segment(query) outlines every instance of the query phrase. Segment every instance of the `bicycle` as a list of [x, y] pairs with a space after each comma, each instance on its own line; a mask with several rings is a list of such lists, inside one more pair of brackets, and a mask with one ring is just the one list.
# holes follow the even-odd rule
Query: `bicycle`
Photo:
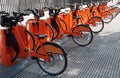
[[[66, 34], [70, 36], [71, 36], [73, 40], [77, 45], [81, 46], [85, 46], [91, 43], [93, 39], [93, 36], [92, 31], [87, 25], [81, 24], [78, 23], [78, 19], [81, 19], [79, 17], [73, 16], [73, 14], [72, 9], [69, 13], [71, 14], [69, 14], [71, 18], [72, 19], [68, 18], [66, 19], [70, 19], [68, 20], [72, 21], [71, 24], [71, 26], [69, 25], [68, 27], [65, 20], [64, 22], [64, 19], [61, 18], [68, 16], [67, 15], [65, 12], [61, 12], [60, 14], [60, 10], [63, 8], [52, 8], [44, 7], [47, 8], [49, 11], [49, 16], [50, 14], [52, 19], [53, 19], [52, 23], [53, 21], [56, 25], [51, 27], [55, 27], [56, 26], [57, 30], [58, 28], [57, 33], [60, 35]], [[69, 27], [69, 31], [68, 29]]]
[[102, 31], [104, 27], [104, 23], [101, 17], [95, 16], [92, 15], [90, 9], [90, 8], [88, 5], [86, 8], [82, 8], [82, 5], [80, 4], [76, 4], [76, 15], [81, 17], [81, 19], [79, 19], [79, 21], [80, 23], [89, 25], [89, 26], [92, 30], [94, 33], [98, 33]]
[[[32, 59], [36, 60], [40, 68], [45, 72], [50, 75], [58, 75], [65, 71], [65, 70], [67, 66], [67, 54], [66, 54], [64, 49], [58, 44], [54, 42], [44, 42], [41, 40], [47, 37], [47, 35], [43, 34], [45, 35], [35, 34], [35, 36], [39, 39], [35, 42], [33, 35], [32, 36], [32, 32], [31, 34], [27, 29], [27, 37], [24, 37], [27, 39], [25, 40], [29, 42], [26, 44], [28, 45], [24, 44], [24, 49], [25, 49], [24, 51], [28, 53], [28, 54]], [[14, 13], [15, 16], [11, 17], [11, 18], [15, 18], [13, 19], [17, 21], [13, 21], [14, 25], [12, 26], [18, 26], [16, 25], [20, 18], [24, 15], [27, 15], [23, 13], [17, 13], [17, 17], [15, 13]], [[29, 43], [31, 43], [30, 40], [32, 40], [35, 45], [34, 44], [31, 46], [34, 46], [30, 49], [31, 44]], [[6, 27], [5, 23], [7, 23], [7, 21], [4, 21], [4, 24]], [[4, 19], [8, 19], [6, 16], [5, 15]], [[10, 18], [9, 21], [10, 20], [11, 20]]]
[[92, 14], [93, 16], [97, 16], [101, 17], [104, 22], [104, 23], [108, 23], [112, 21], [113, 17], [113, 15], [108, 11], [103, 11], [105, 12], [101, 11], [103, 12], [100, 11], [98, 6], [100, 6], [95, 3], [92, 3], [91, 11], [92, 10], [93, 11]]
[[99, 6], [98, 7], [101, 12], [109, 11], [113, 16], [114, 19], [118, 14], [120, 10], [118, 7], [116, 7], [112, 6], [108, 7], [107, 2], [99, 2]]
[[13, 54], [9, 53], [11, 56], [10, 62], [11, 61], [12, 62], [14, 62], [18, 56], [20, 52], [20, 48], [17, 40], [13, 32], [12, 31], [14, 24], [15, 26], [14, 19], [13, 17], [10, 17], [9, 13], [4, 12], [6, 11], [1, 11], [3, 12], [0, 12], [0, 16], [1, 22], [0, 20], [1, 23], [2, 28], [3, 27], [7, 27], [6, 28], [4, 31], [6, 36], [6, 49], [8, 49], [12, 47], [14, 49]]
[[[39, 10], [39, 11], [36, 8], [35, 11], [34, 10], [31, 10], [29, 9], [29, 11], [31, 11], [34, 16], [34, 19], [30, 19], [26, 23], [27, 26], [29, 26], [30, 31], [33, 35], [34, 33], [47, 34], [47, 38], [44, 39], [43, 41], [53, 41], [54, 40], [54, 32], [52, 26], [50, 24], [48, 24], [47, 19], [46, 20], [40, 19], [40, 17], [44, 16], [44, 13], [43, 10]], [[36, 12], [37, 10], [38, 12]], [[39, 13], [40, 12], [40, 13]], [[34, 29], [34, 30], [33, 29]]]

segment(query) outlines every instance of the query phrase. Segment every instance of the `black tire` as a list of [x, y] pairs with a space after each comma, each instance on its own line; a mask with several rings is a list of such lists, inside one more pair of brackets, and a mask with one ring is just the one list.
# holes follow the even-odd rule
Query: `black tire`
[[[101, 17], [93, 17], [87, 21], [91, 24], [89, 24], [89, 26], [94, 33], [98, 33], [102, 31], [104, 27], [104, 22]], [[95, 26], [94, 24], [95, 22]], [[90, 22], [91, 22], [92, 23], [90, 23]]]
[[[35, 46], [35, 41], [33, 35], [30, 33], [30, 31], [27, 30], [25, 30], [25, 35], [26, 35], [26, 42], [27, 44], [26, 45], [31, 45], [29, 47], [27, 46], [27, 49], [29, 49], [29, 50], [33, 50]], [[28, 38], [30, 39], [28, 40]], [[30, 41], [29, 41], [30, 40]], [[30, 42], [30, 43], [29, 43]]]
[[[86, 25], [79, 25], [73, 28], [72, 32], [80, 34], [79, 33], [82, 34], [82, 37], [79, 36], [75, 36], [74, 35], [72, 36], [73, 41], [79, 46], [86, 46], [89, 45], [92, 42], [93, 39], [93, 34], [91, 28]], [[88, 38], [87, 40], [85, 40], [86, 39], [84, 36], [87, 36]], [[87, 34], [89, 34], [88, 36]], [[80, 41], [81, 39], [82, 41]], [[85, 41], [84, 43], [83, 41]], [[83, 29], [83, 28], [85, 28]], [[90, 37], [89, 36], [90, 35]], [[88, 40], [88, 39], [90, 39]], [[78, 40], [77, 40], [78, 39]]]
[[117, 15], [117, 14], [115, 11], [114, 13], [112, 13], [114, 19]]
[[52, 21], [51, 27], [52, 26], [54, 33], [54, 40], [57, 38], [60, 32], [60, 29], [57, 22], [56, 23], [56, 19], [53, 23]]
[[9, 33], [8, 35], [7, 33], [6, 41], [7, 47], [10, 46], [8, 47], [12, 46], [14, 50], [15, 53], [12, 53], [11, 58], [11, 60], [10, 58], [11, 62], [14, 62], [17, 58], [20, 52], [20, 48], [17, 40], [14, 34], [13, 33]]
[[116, 17], [118, 15], [120, 11], [117, 11], [116, 13]]
[[[50, 57], [51, 61], [52, 62], [48, 62], [44, 60], [39, 59], [41, 58], [37, 58], [37, 60], [36, 60], [40, 68], [45, 72], [50, 75], [58, 75], [64, 72], [67, 67], [67, 55], [64, 50], [61, 46], [55, 43], [51, 42], [46, 42], [42, 44], [43, 47], [48, 46], [48, 45], [53, 47], [53, 51], [54, 49], [55, 48], [60, 50], [60, 52], [64, 53], [62, 55], [60, 54], [55, 53], [55, 54], [53, 53], [55, 52], [48, 52], [47, 51], [48, 55], [51, 54], [53, 55], [48, 57]], [[57, 59], [57, 61], [54, 55], [58, 55], [58, 57], [59, 55], [61, 59], [62, 57], [62, 62], [59, 62], [61, 61]], [[39, 46], [36, 51], [36, 53], [39, 53], [40, 55], [41, 50], [40, 52], [41, 47]], [[56, 64], [57, 62], [57, 65], [55, 65]], [[56, 70], [59, 69], [58, 71]], [[50, 64], [50, 68], [49, 66]], [[54, 64], [55, 66], [54, 68]], [[53, 67], [53, 71], [52, 69]]]
[[109, 9], [114, 11], [112, 14], [114, 19], [117, 15], [118, 13], [119, 12], [115, 9], [117, 8], [111, 8], [113, 9]]
[[[55, 26], [52, 26], [54, 30], [54, 35], [55, 33], [54, 40], [55, 40], [62, 31], [59, 26], [58, 22], [56, 20], [56, 24], [53, 25]], [[67, 29], [67, 25], [65, 21], [61, 19], [60, 20], [60, 21], [64, 29], [65, 32]]]
[[[54, 40], [54, 32], [53, 29], [51, 25], [50, 25], [46, 22], [46, 29], [45, 30], [46, 32], [45, 33], [42, 33], [42, 34], [46, 34], [48, 36], [45, 38], [47, 41], [53, 41]], [[49, 31], [49, 32], [48, 31]], [[41, 34], [41, 33], [40, 33]]]
[[67, 26], [66, 22], [62, 19], [59, 20], [62, 22], [64, 30], [65, 32], [67, 30]]
[[[104, 12], [100, 15], [102, 15], [102, 20], [103, 18], [104, 23], [110, 23], [112, 20], [113, 19], [113, 15], [108, 11]], [[105, 17], [104, 18], [104, 16], [105, 16]]]

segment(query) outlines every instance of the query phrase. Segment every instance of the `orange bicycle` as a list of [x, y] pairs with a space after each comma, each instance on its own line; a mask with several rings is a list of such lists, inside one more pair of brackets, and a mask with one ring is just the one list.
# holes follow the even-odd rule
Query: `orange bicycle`
[[[27, 26], [32, 34], [38, 33], [42, 34], [46, 34], [48, 36], [44, 39], [42, 40], [47, 41], [53, 41], [54, 39], [54, 32], [52, 27], [49, 23], [48, 25], [47, 19], [43, 20], [44, 19], [40, 19], [40, 17], [44, 16], [44, 12], [41, 10], [40, 9], [38, 13], [37, 11], [39, 10], [35, 9], [36, 10], [27, 9], [28, 12], [28, 10], [31, 11], [34, 16], [34, 19], [29, 19], [26, 23]], [[39, 12], [40, 12], [40, 13], [39, 14]], [[41, 13], [42, 13], [42, 14], [41, 15]], [[36, 39], [36, 38], [35, 37], [35, 39]]]
[[92, 12], [93, 16], [98, 16], [102, 18], [104, 22], [104, 23], [108, 23], [112, 21], [113, 17], [113, 15], [108, 11], [100, 11], [98, 6], [100, 5], [96, 3], [92, 3], [91, 11], [94, 11]]
[[[37, 34], [34, 34], [37, 38], [38, 40], [35, 41], [33, 37], [33, 33], [32, 35], [29, 31], [29, 30], [26, 29], [27, 32], [22, 31], [27, 35], [21, 37], [17, 36], [21, 34], [19, 33], [23, 33], [21, 32], [19, 32], [17, 30], [13, 30], [13, 26], [17, 26], [16, 27], [19, 25], [15, 25], [22, 20], [19, 19], [24, 16], [22, 15], [27, 15], [23, 13], [15, 13], [13, 14], [14, 16], [7, 15], [3, 15], [2, 20], [2, 26], [8, 26], [12, 29], [10, 30], [16, 31], [17, 31], [18, 35], [16, 36], [16, 40], [19, 37], [20, 39], [24, 41], [23, 37], [24, 39], [25, 37], [25, 42], [26, 40], [27, 44], [24, 44], [24, 50], [32, 59], [36, 60], [39, 66], [42, 70], [48, 74], [53, 75], [58, 75], [65, 71], [65, 70], [67, 66], [67, 54], [66, 54], [64, 49], [58, 44], [54, 42], [43, 42], [42, 39], [44, 39], [48, 36], [44, 34], [42, 35], [35, 33]], [[31, 39], [35, 44], [36, 45], [31, 45]], [[17, 55], [19, 54], [15, 55], [15, 59], [19, 56]], [[33, 48], [30, 48], [30, 46], [33, 46]], [[7, 14], [3, 12], [1, 12], [4, 14]], [[21, 43], [18, 45], [22, 45]], [[13, 45], [15, 45], [14, 42]], [[9, 21], [6, 21], [7, 20]]]
[[99, 2], [99, 6], [98, 7], [101, 13], [102, 12], [109, 11], [113, 16], [114, 19], [118, 14], [120, 10], [120, 8], [116, 7], [117, 6], [112, 6], [108, 7], [107, 2]]
[[[49, 13], [52, 17], [52, 22], [56, 23], [55, 24], [55, 26], [53, 27], [55, 27], [59, 30], [58, 33], [60, 35], [66, 34], [72, 37], [73, 41], [78, 45], [81, 46], [85, 46], [91, 43], [93, 39], [93, 36], [92, 31], [87, 25], [83, 24], [79, 24], [78, 20], [81, 18], [78, 17], [73, 15], [73, 11], [72, 10], [68, 13], [70, 14], [66, 14], [65, 12], [61, 12], [60, 14], [60, 10], [63, 8], [51, 8], [53, 7], [50, 8], [46, 7], [49, 11]], [[63, 19], [64, 18], [70, 19], [68, 20], [71, 21], [71, 24], [68, 25], [67, 22], [69, 22]], [[67, 15], [70, 15], [68, 18]]]
[[76, 4], [76, 15], [81, 17], [81, 19], [79, 19], [79, 23], [80, 22], [83, 24], [87, 24], [91, 29], [94, 33], [98, 33], [102, 31], [104, 27], [104, 23], [101, 17], [95, 16], [92, 15], [90, 9], [90, 7], [88, 6], [85, 8], [83, 8], [81, 4]]

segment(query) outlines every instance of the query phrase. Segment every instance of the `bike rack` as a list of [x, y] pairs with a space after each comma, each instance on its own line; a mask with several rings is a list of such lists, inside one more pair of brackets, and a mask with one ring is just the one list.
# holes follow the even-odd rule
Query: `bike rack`
[[68, 27], [68, 29], [70, 32], [73, 24], [73, 15], [71, 9], [69, 13], [67, 13], [67, 16], [65, 18], [66, 23]]
[[14, 64], [16, 62], [12, 62], [11, 63], [10, 58], [9, 50], [12, 51], [14, 50], [11, 48], [7, 49], [6, 46], [6, 38], [4, 33], [4, 29], [0, 29], [0, 33], [1, 35], [0, 40], [0, 44], [1, 58], [1, 63], [6, 66], [9, 66]]
[[[6, 66], [11, 66], [11, 65], [15, 64], [16, 61], [13, 62], [12, 63], [10, 59], [12, 54], [13, 55], [14, 52], [13, 51], [15, 50], [12, 47], [6, 48], [6, 37], [5, 37], [4, 29], [0, 29], [0, 34], [2, 35], [0, 36], [0, 56], [1, 56], [1, 63]], [[28, 57], [28, 53], [24, 52], [24, 44], [23, 44], [23, 40], [21, 40], [21, 37], [24, 37], [24, 35], [22, 34], [22, 32], [25, 33], [22, 31], [22, 26], [16, 26], [16, 27], [15, 26], [13, 31], [14, 34], [17, 37], [17, 41], [18, 41], [20, 48], [20, 54], [19, 55], [20, 58], [27, 58]], [[20, 31], [21, 33], [19, 33]], [[20, 37], [20, 36], [22, 36]]]
[[20, 52], [19, 56], [20, 58], [24, 58], [28, 57], [28, 53], [26, 52], [24, 52], [25, 47], [24, 42], [26, 40], [23, 40], [23, 37], [25, 37], [24, 32], [24, 27], [22, 26], [17, 26], [13, 28], [13, 32], [14, 34], [17, 38], [18, 43], [20, 47]]
[[67, 30], [70, 31], [71, 31], [72, 25], [73, 27], [73, 15], [71, 10], [67, 13], [66, 14], [66, 15], [61, 18], [66, 22], [67, 26]]

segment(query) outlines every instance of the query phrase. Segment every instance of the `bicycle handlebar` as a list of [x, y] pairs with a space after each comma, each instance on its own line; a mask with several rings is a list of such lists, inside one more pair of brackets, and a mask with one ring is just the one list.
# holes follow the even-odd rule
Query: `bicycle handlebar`
[[69, 3], [65, 5], [74, 7], [75, 5], [80, 6], [83, 4], [76, 3], [72, 4]]
[[[3, 22], [1, 23], [2, 25], [7, 27], [8, 26], [12, 27], [13, 26], [16, 26], [17, 23], [20, 22], [20, 17], [22, 16], [29, 15], [24, 13], [13, 12], [13, 16], [10, 16], [10, 14], [4, 11], [1, 11], [0, 14], [2, 14], [0, 18], [3, 19], [1, 21]], [[11, 25], [11, 26], [10, 26], [10, 25]]]
[[43, 7], [43, 9], [48, 9], [49, 10], [49, 14], [50, 16], [54, 16], [58, 15], [61, 10], [62, 8], [63, 10], [63, 7], [57, 8], [59, 7], [52, 8], [54, 7]]
[[21, 13], [15, 12], [13, 12], [13, 16], [14, 14], [15, 18], [18, 13], [19, 15], [20, 16], [25, 16], [30, 14]]
[[34, 8], [37, 14], [38, 13], [39, 15], [39, 10], [36, 8]]
[[32, 12], [33, 15], [38, 19], [39, 19], [39, 16], [37, 12], [38, 12], [36, 8], [35, 11], [36, 9], [36, 13], [34, 10], [30, 9], [27, 9], [23, 11], [28, 11]]
[[31, 11], [33, 13], [35, 12], [33, 10], [28, 8], [29, 9], [23, 10], [26, 11]]
[[10, 14], [4, 11], [1, 11], [0, 14], [4, 14], [8, 15]]

